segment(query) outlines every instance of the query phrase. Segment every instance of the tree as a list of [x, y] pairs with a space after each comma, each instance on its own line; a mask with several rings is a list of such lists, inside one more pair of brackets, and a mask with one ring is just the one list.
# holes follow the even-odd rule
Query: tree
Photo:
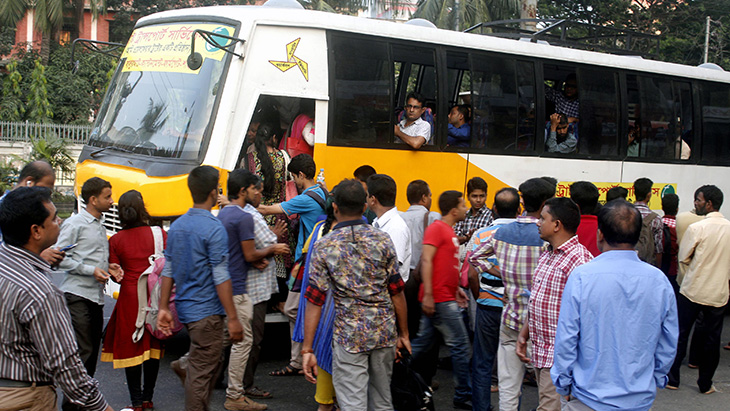
[[31, 151], [29, 161], [43, 160], [48, 162], [54, 170], [61, 170], [65, 172], [69, 172], [73, 171], [75, 161], [70, 154], [67, 141], [59, 137], [53, 133], [48, 133], [45, 137], [39, 138], [31, 137]]
[[47, 86], [47, 80], [45, 74], [45, 67], [41, 64], [41, 60], [37, 59], [35, 62], [35, 68], [31, 75], [32, 80], [30, 86], [30, 96], [28, 101], [29, 115], [29, 119], [34, 122], [39, 123], [48, 122], [53, 116], [48, 99]]
[[7, 66], [8, 73], [3, 81], [3, 98], [0, 104], [0, 120], [7, 121], [21, 121], [25, 112], [25, 110], [22, 99], [21, 87], [22, 77], [18, 70], [18, 65], [17, 61], [11, 61]]
[[[455, 29], [462, 31], [470, 27], [483, 22], [516, 18], [519, 14], [521, 4], [521, 0], [419, 0], [417, 9], [413, 18], [422, 18], [430, 21], [440, 28], [449, 29]], [[458, 27], [456, 27], [457, 17], [458, 15]]]

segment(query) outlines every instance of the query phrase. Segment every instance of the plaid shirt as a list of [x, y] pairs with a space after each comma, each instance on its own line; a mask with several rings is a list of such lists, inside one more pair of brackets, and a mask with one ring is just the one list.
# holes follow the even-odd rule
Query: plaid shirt
[[[661, 218], [657, 214], [657, 216], [653, 221], [652, 219], [651, 227], [654, 237], [655, 249], [655, 253], [663, 253], [663, 223]], [[649, 208], [646, 203], [642, 202], [635, 202], [634, 205], [641, 213], [642, 219], [648, 215], [652, 212]]]
[[580, 118], [579, 105], [579, 99], [570, 100], [563, 95], [563, 93], [552, 88], [546, 87], [545, 90], [545, 94], [546, 98], [555, 104], [555, 112], [564, 114], [568, 117]]
[[467, 236], [469, 237], [477, 230], [489, 226], [493, 221], [493, 217], [492, 213], [486, 205], [474, 213], [472, 207], [467, 211], [465, 219], [459, 222], [454, 225], [454, 231], [458, 237], [463, 237]]
[[[262, 270], [250, 265], [248, 269], [247, 284], [246, 283], [247, 294], [254, 305], [269, 300], [272, 294], [278, 293], [278, 287], [276, 279], [276, 265], [273, 258], [269, 258], [269, 263], [267, 267]], [[254, 224], [254, 241], [256, 249], [261, 249], [277, 243], [277, 237], [271, 230], [261, 214], [252, 205], [247, 203], [243, 210], [249, 213], [253, 216]]]
[[519, 216], [514, 223], [503, 225], [494, 235], [478, 245], [469, 258], [469, 262], [480, 272], [484, 272], [495, 265], [489, 259], [496, 257], [504, 286], [504, 296], [506, 300], [502, 316], [502, 321], [505, 326], [516, 331], [520, 330], [527, 314], [527, 308], [533, 276], [540, 255], [546, 248], [546, 243], [540, 238], [536, 218], [527, 216]]
[[529, 302], [529, 330], [533, 348], [532, 355], [532, 363], [537, 368], [552, 368], [555, 337], [559, 317], [562, 294], [568, 277], [574, 268], [587, 262], [593, 258], [591, 253], [579, 242], [577, 236], [574, 236], [554, 250], [550, 247], [540, 258], [533, 279], [533, 287]]

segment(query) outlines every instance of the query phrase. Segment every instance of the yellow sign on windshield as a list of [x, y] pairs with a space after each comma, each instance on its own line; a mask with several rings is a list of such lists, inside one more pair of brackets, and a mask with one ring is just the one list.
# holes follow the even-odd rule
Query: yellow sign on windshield
[[[157, 71], [187, 73], [197, 73], [199, 70], [190, 70], [187, 65], [187, 59], [190, 53], [191, 37], [194, 30], [198, 29], [233, 37], [234, 27], [216, 24], [185, 23], [187, 24], [177, 24], [157, 25], [140, 28], [134, 31], [122, 56], [125, 60], [122, 71]], [[195, 38], [195, 51], [201, 54], [204, 59], [212, 59], [220, 61], [226, 53], [222, 50], [208, 43], [197, 34]], [[219, 37], [221, 46], [229, 44], [230, 40]]]

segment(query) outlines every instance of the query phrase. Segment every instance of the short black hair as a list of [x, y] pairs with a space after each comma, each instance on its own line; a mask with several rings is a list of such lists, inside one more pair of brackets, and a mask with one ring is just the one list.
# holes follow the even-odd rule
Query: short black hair
[[714, 185], [704, 185], [695, 190], [695, 199], [702, 192], [705, 201], [711, 201], [713, 206], [714, 210], [719, 210], [723, 202], [723, 193], [719, 188]]
[[9, 192], [0, 204], [0, 230], [2, 231], [3, 239], [7, 244], [17, 247], [23, 247], [28, 243], [31, 234], [30, 230], [33, 225], [43, 225], [50, 214], [45, 204], [51, 202], [51, 191], [47, 187], [20, 187]]
[[262, 182], [261, 178], [257, 175], [245, 169], [234, 169], [229, 175], [227, 183], [228, 198], [231, 200], [238, 199], [241, 188], [245, 189], [251, 186], [259, 186]]
[[649, 194], [651, 193], [653, 184], [652, 180], [648, 178], [638, 178], [634, 183], [634, 192], [636, 201], [644, 201]]
[[665, 194], [662, 198], [662, 209], [665, 215], [672, 215], [672, 216], [676, 215], [678, 211], [679, 199], [678, 195], [673, 193]]
[[408, 202], [412, 205], [419, 203], [424, 196], [428, 196], [430, 189], [427, 183], [423, 180], [415, 180], [409, 183], [406, 193]]
[[419, 93], [415, 92], [410, 92], [406, 97], [406, 104], [408, 100], [413, 99], [418, 100], [421, 105], [425, 105], [425, 99], [423, 95]]
[[341, 215], [349, 217], [362, 215], [362, 214], [366, 200], [366, 194], [364, 189], [359, 181], [354, 179], [347, 179], [342, 181], [336, 186], [337, 188], [334, 193], [334, 204], [336, 204]]
[[606, 194], [606, 202], [609, 202], [619, 198], [625, 200], [626, 200], [628, 195], [628, 190], [625, 188], [620, 186], [616, 186], [609, 189]]
[[85, 182], [82, 186], [81, 193], [82, 199], [85, 203], [89, 203], [91, 197], [98, 197], [102, 192], [104, 188], [112, 189], [111, 183], [98, 177], [92, 177]]
[[558, 114], [559, 120], [558, 124], [562, 126], [564, 126], [568, 124], [568, 118], [566, 114], [561, 112], [559, 113], [555, 113]]
[[40, 160], [30, 162], [23, 167], [20, 172], [18, 179], [18, 182], [28, 178], [32, 178], [35, 182], [45, 177], [50, 175], [55, 177], [55, 172], [51, 166], [47, 161]]
[[455, 105], [451, 107], [450, 112], [454, 107], [458, 109], [456, 110], [463, 115], [464, 119], [465, 122], [469, 122], [470, 118], [470, 109], [469, 105], [464, 104], [460, 105]]
[[207, 166], [199, 166], [193, 169], [190, 173], [187, 180], [188, 187], [195, 204], [201, 204], [205, 202], [212, 191], [217, 190], [218, 186], [219, 174], [218, 170], [213, 167], [205, 165]]
[[581, 220], [579, 207], [574, 201], [566, 197], [555, 197], [545, 200], [544, 207], [548, 207], [547, 212], [551, 215], [554, 220], [559, 220], [562, 224], [565, 230], [573, 234], [576, 233]]
[[630, 203], [622, 199], [615, 199], [607, 203], [599, 210], [597, 218], [598, 226], [607, 244], [614, 246], [622, 244], [628, 244], [633, 247], [638, 243], [642, 226], [642, 218], [639, 210]]
[[539, 177], [547, 182], [552, 186], [553, 190], [553, 196], [554, 196], [557, 189], [558, 181], [556, 178], [548, 176]]
[[555, 193], [555, 186], [554, 186], [543, 178], [531, 178], [524, 182], [519, 187], [519, 191], [522, 197], [525, 209], [529, 213], [538, 211], [546, 200], [553, 197]]
[[504, 187], [495, 193], [494, 202], [494, 210], [499, 218], [515, 218], [519, 211], [520, 199], [518, 190], [512, 187]]
[[581, 215], [591, 215], [595, 213], [599, 198], [600, 195], [597, 187], [593, 183], [586, 181], [580, 181], [573, 183], [570, 187], [570, 197], [580, 208]]
[[123, 229], [127, 229], [141, 226], [149, 224], [150, 216], [146, 209], [143, 198], [140, 192], [136, 190], [129, 190], [120, 196], [118, 204], [118, 209], [120, 221]]
[[363, 165], [354, 170], [354, 177], [358, 180], [362, 182], [367, 182], [367, 179], [371, 176], [377, 174], [376, 170], [372, 166], [368, 165]]
[[474, 177], [467, 182], [467, 195], [471, 194], [475, 190], [481, 190], [487, 193], [488, 189], [488, 185], [485, 180], [480, 177]]
[[375, 197], [383, 207], [393, 207], [395, 204], [397, 188], [395, 181], [390, 176], [383, 174], [376, 174], [371, 176], [367, 180], [367, 184], [368, 194]]
[[287, 169], [290, 173], [297, 174], [301, 172], [303, 173], [307, 179], [312, 180], [315, 178], [316, 170], [316, 166], [314, 161], [312, 157], [307, 154], [303, 153], [294, 157], [289, 164]]
[[461, 198], [463, 198], [463, 193], [455, 190], [449, 190], [442, 193], [439, 197], [438, 204], [442, 215], [445, 216], [454, 208], [458, 207]]

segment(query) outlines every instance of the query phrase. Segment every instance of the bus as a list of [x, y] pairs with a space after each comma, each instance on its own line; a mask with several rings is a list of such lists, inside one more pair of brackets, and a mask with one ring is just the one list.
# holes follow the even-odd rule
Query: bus
[[[190, 170], [204, 163], [220, 169], [223, 190], [228, 172], [240, 166], [249, 124], [260, 111], [275, 111], [282, 130], [306, 104], [314, 108], [314, 159], [330, 187], [346, 178], [352, 178], [354, 169], [365, 164], [393, 177], [398, 184], [397, 205], [402, 211], [408, 207], [405, 189], [410, 180], [421, 179], [428, 182], [435, 197], [444, 190], [463, 190], [471, 177], [480, 176], [488, 182], [491, 197], [500, 187], [513, 186], [535, 176], [550, 176], [559, 180], [558, 195], [565, 195], [569, 182], [582, 180], [595, 182], [603, 192], [618, 183], [630, 187], [635, 179], [649, 176], [656, 184], [651, 208], [660, 209], [659, 193], [675, 191], [681, 198], [680, 210], [690, 210], [695, 188], [712, 183], [730, 194], [730, 73], [718, 68], [696, 67], [468, 33], [292, 8], [260, 6], [203, 7], [161, 12], [139, 20], [111, 80], [88, 142], [78, 159], [76, 192], [85, 180], [95, 175], [113, 183], [115, 198], [131, 188], [141, 191], [151, 216], [166, 225], [193, 205], [185, 181]], [[571, 153], [550, 152], [545, 146], [546, 126], [556, 106], [550, 96], [563, 93], [567, 78], [578, 87], [579, 115], [575, 128], [578, 141]], [[432, 116], [432, 138], [417, 151], [394, 138], [394, 128], [410, 92], [421, 93]], [[471, 136], [466, 148], [447, 145], [448, 111], [458, 103], [470, 107]], [[120, 229], [114, 208], [105, 219], [110, 232]], [[628, 143], [633, 129], [636, 139]]]

